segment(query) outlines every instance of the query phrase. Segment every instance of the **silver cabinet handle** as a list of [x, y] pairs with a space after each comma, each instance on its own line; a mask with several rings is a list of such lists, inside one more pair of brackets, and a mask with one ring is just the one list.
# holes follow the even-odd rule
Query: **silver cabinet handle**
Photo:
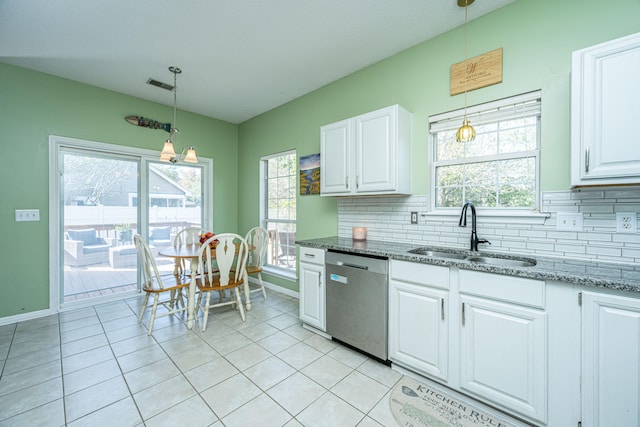
[[441, 320], [443, 320], [445, 319], [444, 308], [444, 298], [441, 298]]
[[589, 171], [589, 162], [590, 164], [589, 153], [590, 155], [589, 147], [586, 147], [585, 150], [585, 173], [588, 173]]
[[310, 258], [315, 258], [315, 254], [305, 253], [304, 256]]
[[465, 303], [462, 303], [462, 324], [464, 327], [465, 323]]
[[345, 185], [348, 190], [349, 188], [349, 176], [346, 176], [345, 179]]
[[356, 187], [358, 190], [359, 186], [359, 175], [357, 175], [356, 178]]

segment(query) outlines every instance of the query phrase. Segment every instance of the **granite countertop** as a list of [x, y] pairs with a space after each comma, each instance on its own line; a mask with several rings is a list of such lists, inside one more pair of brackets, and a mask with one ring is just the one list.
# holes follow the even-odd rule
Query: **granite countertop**
[[[556, 281], [640, 293], [640, 265], [619, 263], [613, 263], [567, 258], [550, 258], [527, 255], [509, 254], [484, 251], [473, 252], [457, 248], [450, 248], [427, 245], [409, 244], [368, 240], [364, 241], [355, 241], [349, 238], [334, 237], [330, 237], [306, 240], [297, 240], [296, 244], [307, 247], [342, 251], [359, 254], [387, 257], [391, 259], [454, 267], [471, 270], [488, 272], [549, 281]], [[408, 251], [417, 247], [424, 247], [434, 251], [458, 253], [467, 256], [493, 256], [501, 258], [521, 260], [535, 260], [537, 265], [529, 267], [504, 266], [472, 262], [464, 259], [455, 259], [413, 254]]]

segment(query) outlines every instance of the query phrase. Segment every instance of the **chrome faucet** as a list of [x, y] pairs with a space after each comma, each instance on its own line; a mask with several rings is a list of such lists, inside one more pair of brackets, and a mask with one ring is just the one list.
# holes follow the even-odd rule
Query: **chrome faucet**
[[467, 202], [463, 205], [459, 223], [459, 227], [466, 227], [467, 223], [467, 208], [470, 207], [472, 216], [472, 227], [470, 243], [470, 251], [478, 251], [478, 243], [485, 243], [492, 244], [486, 239], [479, 239], [477, 235], [476, 228], [476, 212], [475, 207], [472, 202]]

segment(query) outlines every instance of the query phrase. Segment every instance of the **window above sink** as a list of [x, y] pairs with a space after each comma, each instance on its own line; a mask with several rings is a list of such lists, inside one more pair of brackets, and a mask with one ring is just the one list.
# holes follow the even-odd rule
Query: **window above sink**
[[455, 141], [455, 133], [462, 120], [463, 110], [429, 117], [430, 134], [429, 138], [431, 170], [430, 188], [431, 198], [431, 211], [457, 209], [467, 201], [473, 202], [477, 207], [488, 210], [532, 213], [540, 207], [539, 172], [541, 105], [541, 92], [537, 91], [467, 108], [468, 118], [479, 133], [475, 140], [467, 143]]

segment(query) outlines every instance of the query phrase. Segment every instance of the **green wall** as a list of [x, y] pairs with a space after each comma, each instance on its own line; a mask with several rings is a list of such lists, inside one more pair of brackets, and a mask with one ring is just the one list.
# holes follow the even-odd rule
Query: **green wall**
[[[0, 63], [0, 114], [2, 118], [3, 164], [0, 170], [0, 228], [2, 232], [0, 243], [0, 285], [3, 295], [0, 299], [0, 317], [46, 309], [49, 305], [49, 204], [48, 138], [50, 134], [68, 137], [156, 150], [160, 151], [167, 133], [133, 126], [123, 119], [128, 115], [140, 115], [164, 122], [172, 122], [173, 108], [44, 74]], [[196, 146], [198, 155], [213, 159], [214, 229], [238, 230], [237, 211], [237, 166], [238, 162], [237, 125], [190, 113], [178, 111], [178, 119], [182, 140]], [[15, 209], [40, 209], [40, 222], [15, 222]]]
[[[182, 111], [178, 115], [182, 139], [197, 146], [198, 155], [214, 159], [214, 228], [244, 232], [259, 221], [259, 160], [262, 156], [296, 148], [299, 157], [319, 152], [319, 126], [397, 103], [414, 113], [412, 159], [413, 194], [427, 194], [427, 116], [463, 107], [463, 95], [449, 97], [449, 66], [464, 59], [464, 33], [462, 27], [412, 48], [248, 121], [239, 126]], [[4, 297], [0, 299], [0, 317], [46, 309], [49, 301], [48, 232], [48, 138], [49, 134], [159, 150], [165, 136], [162, 132], [129, 126], [123, 119], [126, 115], [137, 114], [168, 122], [172, 116], [172, 108], [63, 79], [0, 63], [0, 112], [5, 162], [0, 170], [1, 186], [0, 225], [4, 239], [0, 242], [0, 268], [4, 274], [0, 281]], [[468, 103], [472, 105], [537, 89], [542, 89], [543, 105], [541, 184], [543, 190], [569, 189], [569, 111], [571, 51], [590, 45], [640, 31], [640, 2], [633, 0], [600, 1], [518, 0], [512, 4], [469, 23], [469, 57], [503, 47], [503, 83], [468, 93]], [[297, 239], [337, 235], [337, 202], [333, 197], [303, 196], [298, 198]], [[41, 222], [15, 223], [14, 209], [40, 208]], [[297, 283], [267, 276], [267, 280], [290, 289], [297, 289]]]
[[[260, 156], [295, 147], [299, 156], [319, 152], [320, 126], [396, 103], [413, 112], [412, 180], [413, 194], [426, 194], [428, 187], [428, 116], [460, 108], [464, 106], [464, 95], [449, 96], [449, 66], [464, 59], [464, 28], [460, 27], [436, 38], [407, 50], [242, 124], [239, 129], [240, 157], [245, 162], [246, 172], [239, 177], [239, 184], [243, 191], [239, 200], [240, 228], [246, 228], [258, 218], [258, 181], [257, 166]], [[473, 105], [538, 89], [542, 89], [541, 186], [543, 191], [564, 190], [570, 188], [570, 72], [572, 51], [611, 39], [640, 31], [640, 3], [636, 0], [617, 0], [606, 2], [600, 0], [570, 1], [544, 0], [517, 0], [512, 4], [469, 23], [468, 57], [472, 57], [499, 48], [503, 48], [503, 83], [469, 92], [468, 104]], [[299, 196], [297, 202], [297, 239], [305, 239], [337, 235], [337, 203], [334, 197]]]

